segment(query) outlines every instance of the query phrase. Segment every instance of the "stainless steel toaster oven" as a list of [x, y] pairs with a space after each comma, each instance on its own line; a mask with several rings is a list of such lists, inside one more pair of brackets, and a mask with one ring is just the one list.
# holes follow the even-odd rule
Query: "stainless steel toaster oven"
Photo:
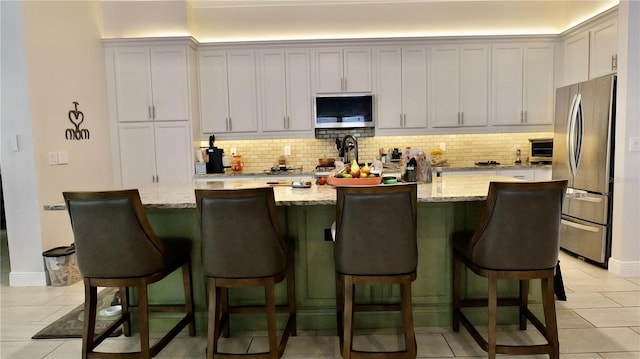
[[553, 151], [553, 139], [529, 139], [530, 143], [530, 162], [533, 162], [551, 163], [552, 159]]

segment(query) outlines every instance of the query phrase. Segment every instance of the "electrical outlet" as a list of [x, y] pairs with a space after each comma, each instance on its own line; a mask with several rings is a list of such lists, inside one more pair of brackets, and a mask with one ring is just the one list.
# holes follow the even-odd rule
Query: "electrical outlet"
[[446, 149], [446, 143], [443, 142], [439, 144], [440, 149], [443, 151], [447, 150]]
[[57, 165], [59, 162], [58, 152], [49, 152], [48, 155], [48, 164], [51, 165]]
[[58, 164], [68, 164], [69, 162], [69, 155], [67, 151], [59, 151], [58, 154]]
[[232, 156], [237, 154], [236, 149], [235, 147], [231, 147], [230, 150]]
[[287, 156], [291, 155], [291, 147], [289, 146], [284, 146], [284, 155]]

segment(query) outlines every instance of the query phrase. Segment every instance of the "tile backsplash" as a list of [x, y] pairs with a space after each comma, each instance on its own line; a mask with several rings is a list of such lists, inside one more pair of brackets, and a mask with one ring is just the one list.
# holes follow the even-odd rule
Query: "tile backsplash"
[[[523, 163], [527, 161], [530, 155], [529, 139], [552, 138], [553, 134], [548, 132], [527, 133], [465, 134], [439, 135], [400, 136], [357, 136], [360, 162], [371, 162], [374, 158], [378, 158], [380, 147], [387, 151], [396, 147], [401, 151], [407, 146], [414, 148], [422, 148], [427, 152], [441, 143], [445, 144], [444, 156], [451, 166], [462, 167], [473, 166], [475, 162], [492, 160], [505, 164], [514, 163], [516, 158], [516, 150], [520, 149]], [[216, 146], [223, 148], [226, 156], [231, 156], [231, 148], [235, 148], [237, 153], [242, 156], [245, 172], [261, 172], [277, 165], [279, 156], [284, 155], [284, 147], [289, 146], [292, 154], [287, 156], [287, 166], [296, 167], [302, 166], [304, 172], [312, 172], [318, 163], [318, 159], [324, 156], [329, 158], [339, 156], [334, 140], [341, 135], [327, 138], [249, 140], [225, 141], [216, 141]], [[202, 148], [209, 145], [205, 142], [201, 142]]]

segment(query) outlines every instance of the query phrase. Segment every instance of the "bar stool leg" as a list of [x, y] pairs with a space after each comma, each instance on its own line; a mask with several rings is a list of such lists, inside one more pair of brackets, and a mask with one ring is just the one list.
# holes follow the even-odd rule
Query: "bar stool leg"
[[266, 304], [267, 324], [269, 347], [270, 355], [272, 359], [278, 359], [278, 348], [277, 335], [276, 318], [275, 295], [275, 291], [273, 278], [271, 278], [265, 282], [265, 300]]
[[336, 291], [336, 306], [337, 328], [337, 334], [339, 338], [341, 349], [344, 341], [344, 334], [343, 323], [344, 305], [344, 284], [344, 279], [342, 275], [337, 272], [335, 273]]
[[554, 285], [552, 278], [541, 278], [543, 302], [543, 309], [544, 311], [547, 339], [551, 347], [549, 355], [551, 359], [559, 359], [559, 343], [557, 327], [557, 320], [555, 310]]
[[126, 337], [131, 336], [131, 319], [129, 305], [129, 292], [127, 287], [120, 287], [119, 292], [120, 290], [120, 300], [122, 308], [122, 315], [127, 317], [125, 322], [123, 324], [123, 332]]
[[136, 286], [136, 290], [138, 294], [139, 320], [140, 333], [141, 349], [141, 357], [148, 358], [150, 357], [149, 319], [148, 294], [146, 284]]
[[497, 326], [497, 276], [495, 272], [490, 272], [488, 279], [488, 341], [488, 346], [487, 350], [489, 359], [496, 359], [497, 332], [496, 334]]
[[409, 278], [400, 284], [401, 288], [401, 302], [403, 319], [403, 323], [405, 338], [405, 348], [410, 358], [415, 358], [417, 355], [417, 347], [415, 339], [415, 335], [413, 321], [411, 297], [411, 283]]
[[83, 331], [82, 354], [82, 358], [86, 359], [88, 355], [88, 352], [93, 351], [95, 334], [96, 317], [97, 307], [97, 288], [90, 285], [88, 279], [85, 279], [85, 294], [84, 317]]
[[354, 288], [353, 279], [350, 275], [346, 275], [342, 278], [344, 278], [345, 288], [344, 321], [344, 336], [343, 355], [343, 359], [351, 359], [351, 354], [353, 342], [353, 334], [354, 304]]
[[207, 351], [207, 359], [213, 359], [214, 355], [217, 351], [217, 344], [220, 333], [220, 289], [216, 286], [215, 279], [211, 278], [207, 278], [208, 295], [209, 299], [208, 308], [208, 328]]
[[526, 312], [528, 305], [529, 281], [530, 280], [519, 280], [519, 297], [520, 301], [519, 308], [519, 326], [520, 330], [526, 330], [527, 326], [527, 321]]

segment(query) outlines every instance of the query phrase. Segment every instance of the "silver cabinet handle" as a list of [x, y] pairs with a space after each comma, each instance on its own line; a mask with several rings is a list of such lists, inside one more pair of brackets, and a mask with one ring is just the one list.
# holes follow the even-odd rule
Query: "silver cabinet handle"
[[406, 127], [406, 113], [403, 113], [403, 127]]
[[152, 119], [151, 106], [148, 106], [148, 119]]
[[288, 116], [286, 117], [287, 125], [287, 129], [290, 129], [290, 116]]
[[232, 131], [233, 128], [232, 123], [232, 119], [233, 118], [229, 117], [229, 131]]
[[612, 55], [611, 65], [611, 69], [612, 71], [616, 71], [617, 69], [617, 62], [618, 58], [617, 54], [613, 54], [615, 55]]
[[464, 112], [459, 113], [461, 114], [461, 125], [464, 125]]
[[286, 129], [287, 127], [287, 117], [285, 116], [283, 116], [283, 128]]
[[400, 127], [403, 127], [403, 115], [405, 114], [401, 113], [400, 114]]
[[527, 110], [523, 111], [524, 115], [524, 123], [527, 123], [528, 122], [527, 117], [527, 111], [525, 111]]
[[589, 226], [577, 223], [562, 219], [561, 222], [563, 224], [570, 227], [576, 228], [576, 229], [588, 231], [596, 233], [600, 230], [596, 227]]
[[156, 118], [156, 114], [155, 105], [150, 106], [152, 107], [152, 118], [154, 119]]

